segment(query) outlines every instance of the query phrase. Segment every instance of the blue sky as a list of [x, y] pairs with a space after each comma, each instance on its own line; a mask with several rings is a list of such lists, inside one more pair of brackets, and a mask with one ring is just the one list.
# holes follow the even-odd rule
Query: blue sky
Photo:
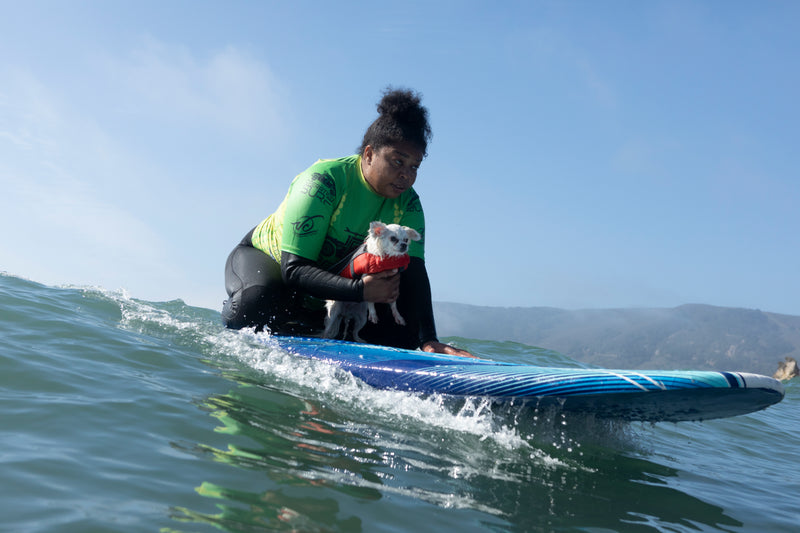
[[696, 302], [800, 315], [800, 197], [799, 154], [800, 3], [792, 1], [563, 1], [247, 2], [157, 1], [0, 2], [0, 270], [45, 283], [99, 286], [148, 300], [182, 299], [190, 304], [217, 309], [224, 298], [223, 265], [228, 252], [245, 233], [278, 206], [291, 179], [317, 159], [352, 154], [376, 113], [375, 105], [386, 85], [410, 87], [423, 93], [435, 135], [417, 182], [427, 217], [427, 260], [435, 300], [499, 306], [550, 306], [568, 308], [664, 307]]

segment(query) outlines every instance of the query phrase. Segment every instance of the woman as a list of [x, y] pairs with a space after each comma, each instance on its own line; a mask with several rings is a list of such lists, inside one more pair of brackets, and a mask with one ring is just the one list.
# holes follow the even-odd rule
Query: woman
[[[321, 332], [325, 315], [324, 300], [362, 301], [386, 304], [396, 300], [400, 313], [406, 320], [406, 326], [396, 325], [386, 305], [378, 305], [378, 324], [367, 323], [359, 335], [371, 343], [466, 356], [471, 354], [438, 341], [434, 323], [430, 286], [424, 260], [424, 216], [418, 196], [412, 187], [431, 136], [427, 110], [413, 91], [387, 89], [377, 107], [379, 116], [366, 131], [358, 155], [317, 162], [294, 179], [284, 200], [275, 212], [250, 231], [228, 257], [225, 269], [226, 290], [230, 298], [224, 302], [222, 314], [226, 326], [235, 329], [254, 326], [259, 330], [266, 326], [276, 334], [315, 334]], [[373, 219], [414, 228], [423, 238], [409, 245], [410, 265], [403, 271], [392, 270], [351, 279], [339, 275], [335, 267], [362, 243]]]

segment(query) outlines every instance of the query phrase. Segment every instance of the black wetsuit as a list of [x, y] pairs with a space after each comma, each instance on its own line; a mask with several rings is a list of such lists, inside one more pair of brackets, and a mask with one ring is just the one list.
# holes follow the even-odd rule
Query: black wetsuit
[[421, 238], [409, 243], [410, 265], [401, 273], [398, 309], [406, 321], [406, 326], [396, 325], [387, 304], [377, 304], [378, 324], [369, 323], [359, 332], [360, 336], [371, 343], [416, 348], [436, 339], [429, 282], [424, 260], [424, 214], [418, 194], [410, 187], [395, 198], [387, 198], [376, 193], [363, 176], [361, 155], [353, 155], [342, 158], [318, 161], [294, 178], [279, 208], [255, 227], [229, 255], [226, 265], [225, 283], [229, 298], [223, 306], [223, 319], [230, 328], [265, 327], [278, 334], [320, 334], [324, 329], [324, 300], [363, 302], [363, 280], [344, 277], [335, 267], [362, 244], [373, 221], [399, 224], [414, 229]]
[[[319, 268], [314, 262], [287, 252], [282, 252], [280, 265], [269, 255], [252, 246], [252, 230], [230, 253], [225, 265], [225, 284], [229, 299], [223, 303], [222, 318], [226, 326], [235, 329], [254, 327], [259, 330], [267, 327], [272, 333], [288, 335], [320, 335], [324, 327], [325, 310], [323, 299], [350, 301], [363, 301], [363, 282], [359, 279], [350, 279]], [[429, 341], [437, 340], [430, 295], [430, 286], [424, 260], [412, 257], [409, 266], [401, 273], [400, 296], [397, 302], [399, 311], [406, 321], [406, 326], [396, 325], [388, 305], [376, 304], [378, 324], [368, 322], [359, 335], [370, 343], [414, 349]]]

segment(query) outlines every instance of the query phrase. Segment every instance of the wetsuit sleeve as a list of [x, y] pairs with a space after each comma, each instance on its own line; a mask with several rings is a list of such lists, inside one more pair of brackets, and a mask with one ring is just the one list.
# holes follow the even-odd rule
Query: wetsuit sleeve
[[434, 341], [438, 341], [433, 311], [431, 290], [430, 283], [426, 268], [425, 263], [422, 259], [416, 257], [412, 257], [408, 268], [403, 277], [404, 278], [405, 290], [410, 291], [409, 295], [412, 297], [414, 311], [417, 315], [419, 326], [419, 341], [421, 346], [428, 342]]
[[317, 298], [345, 301], [352, 301], [356, 302], [363, 301], [363, 281], [356, 279], [350, 279], [324, 270], [318, 267], [315, 262], [283, 250], [281, 257], [281, 274], [284, 281], [290, 288], [298, 289]]

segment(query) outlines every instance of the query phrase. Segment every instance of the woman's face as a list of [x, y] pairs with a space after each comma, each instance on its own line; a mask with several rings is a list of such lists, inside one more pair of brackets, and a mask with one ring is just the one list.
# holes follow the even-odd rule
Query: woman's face
[[378, 195], [391, 199], [399, 197], [402, 193], [412, 187], [416, 180], [418, 169], [422, 161], [424, 153], [409, 142], [401, 142], [393, 145], [388, 145], [375, 150], [369, 144], [364, 150], [362, 157], [362, 172], [367, 182]]

